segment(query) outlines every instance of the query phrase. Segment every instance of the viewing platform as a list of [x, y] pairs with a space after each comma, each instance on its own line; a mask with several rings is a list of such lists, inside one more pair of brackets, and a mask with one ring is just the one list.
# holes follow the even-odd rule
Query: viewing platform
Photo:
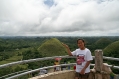
[[75, 71], [73, 70], [65, 70], [63, 71], [52, 72], [47, 74], [46, 74], [34, 77], [28, 79], [74, 79], [75, 75]]
[[[30, 76], [29, 79], [74, 79], [75, 77], [75, 71], [73, 69], [67, 70], [69, 69], [63, 70], [61, 72], [61, 70], [54, 72], [55, 71], [51, 70], [50, 69], [54, 69], [54, 67], [70, 66], [73, 66], [77, 64], [75, 63], [70, 63], [68, 64], [63, 64], [52, 66], [48, 66], [32, 70], [32, 69], [21, 73], [15, 74], [17, 75], [8, 76], [9, 74], [5, 76], [0, 77], [1, 79], [5, 78], [6, 79], [13, 79], [18, 78], [24, 75], [30, 75], [35, 72], [39, 72], [41, 70], [45, 69], [49, 69], [48, 74], [47, 72], [47, 74], [40, 75], [34, 76]], [[95, 52], [95, 56], [93, 56], [93, 59], [95, 59], [95, 64], [91, 64], [91, 66], [95, 66], [95, 68], [91, 69], [91, 72], [89, 76], [89, 79], [110, 79], [110, 73], [114, 72], [112, 70], [111, 72], [111, 67], [112, 67], [119, 70], [119, 66], [108, 65], [108, 64], [103, 63], [103, 59], [111, 60], [115, 61], [119, 61], [119, 58], [106, 57], [102, 55], [102, 50], [96, 50]], [[16, 62], [14, 62], [6, 64], [0, 65], [0, 68], [4, 68], [6, 67], [15, 65], [20, 64], [26, 63], [39, 61], [48, 60], [54, 59], [58, 57], [61, 58], [76, 58], [73, 56], [56, 56], [52, 57], [48, 57], [33, 59], [28, 60], [24, 60]], [[119, 79], [119, 78], [118, 74], [117, 77], [115, 74], [114, 79]]]

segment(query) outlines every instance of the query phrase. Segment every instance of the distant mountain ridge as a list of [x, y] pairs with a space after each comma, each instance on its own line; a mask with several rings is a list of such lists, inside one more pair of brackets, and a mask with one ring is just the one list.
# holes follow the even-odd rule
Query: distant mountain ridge
[[44, 56], [58, 56], [67, 55], [65, 47], [63, 46], [59, 40], [55, 38], [51, 38], [51, 39], [45, 41], [38, 49], [39, 52]]

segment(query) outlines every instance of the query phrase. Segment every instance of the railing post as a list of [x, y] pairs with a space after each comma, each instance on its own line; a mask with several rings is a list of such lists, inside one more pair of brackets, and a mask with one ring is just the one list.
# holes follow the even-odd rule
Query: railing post
[[95, 50], [95, 68], [96, 72], [95, 75], [95, 79], [102, 79], [102, 74], [101, 74], [103, 62], [103, 54], [102, 50]]

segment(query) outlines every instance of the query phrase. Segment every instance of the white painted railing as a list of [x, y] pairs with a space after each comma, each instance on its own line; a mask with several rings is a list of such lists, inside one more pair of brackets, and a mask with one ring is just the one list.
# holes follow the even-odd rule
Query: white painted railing
[[[25, 60], [19, 61], [6, 64], [0, 65], [0, 68], [4, 68], [10, 66], [20, 64], [32, 62], [46, 60], [51, 60], [57, 58], [57, 57], [62, 58], [75, 58], [75, 56], [71, 56], [65, 55], [67, 56], [58, 56], [48, 57], [40, 58]], [[49, 66], [47, 67], [40, 68], [33, 70], [29, 71], [21, 73], [22, 74], [18, 74], [7, 78], [5, 79], [11, 79], [19, 77], [30, 73], [36, 72], [43, 69], [47, 69], [57, 67], [55, 66]], [[119, 61], [119, 58], [107, 57], [103, 56], [103, 59], [114, 60], [115, 61]], [[60, 67], [61, 66], [65, 66], [74, 65], [77, 63], [69, 63], [71, 64], [66, 64], [56, 65]], [[110, 67], [114, 66], [112, 67], [114, 68], [119, 69], [119, 66], [107, 65]], [[91, 64], [91, 66], [94, 66], [94, 64]], [[94, 56], [91, 57], [96, 58]]]
[[103, 60], [104, 59], [110, 60], [119, 61], [119, 58], [109, 57], [103, 56]]
[[29, 71], [19, 74], [6, 78], [7, 79], [11, 79], [16, 78], [21, 76], [26, 75], [30, 73], [38, 72], [40, 70], [52, 68], [56, 67], [67, 66], [71, 66], [77, 64], [75, 63], [72, 63], [68, 64], [64, 64], [52, 66], [44, 67], [36, 69]]
[[31, 70], [33, 69], [29, 69], [27, 70], [19, 71], [14, 73], [8, 74], [0, 77], [0, 79], [2, 79], [9, 76], [17, 74], [26, 72]]
[[[36, 69], [29, 71], [19, 74], [6, 78], [7, 79], [11, 79], [16, 78], [21, 76], [26, 75], [30, 73], [33, 73], [43, 69], [48, 69], [56, 67], [67, 66], [72, 66], [76, 64], [77, 63], [71, 63], [69, 64], [61, 64], [56, 66], [52, 66], [44, 67]], [[113, 67], [112, 66], [116, 69], [119, 69], [119, 66], [108, 65], [109, 67]], [[94, 66], [96, 64], [91, 64], [91, 66]]]
[[[75, 56], [71, 56], [65, 55], [67, 56], [57, 56], [49, 57], [39, 58], [26, 60], [19, 61], [5, 64], [1, 65], [0, 64], [0, 68], [2, 68], [14, 65], [27, 63], [32, 62], [40, 61], [44, 60], [48, 60], [51, 59], [49, 60], [54, 59], [58, 57], [61, 58], [75, 58]], [[107, 59], [110, 60], [119, 61], [119, 58], [116, 58], [103, 56], [103, 59]], [[91, 57], [96, 58], [94, 56]]]
[[66, 55], [67, 56], [57, 56], [49, 57], [39, 58], [26, 60], [19, 61], [5, 64], [1, 65], [0, 64], [0, 68], [2, 68], [14, 65], [27, 63], [32, 62], [40, 61], [45, 60], [51, 60], [57, 58], [57, 57], [62, 58], [76, 58], [74, 56], [70, 56]]

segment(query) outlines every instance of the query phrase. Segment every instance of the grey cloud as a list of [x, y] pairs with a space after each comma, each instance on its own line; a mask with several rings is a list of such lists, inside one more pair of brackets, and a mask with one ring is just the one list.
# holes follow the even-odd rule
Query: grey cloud
[[28, 0], [20, 1], [22, 0], [15, 1], [17, 0], [12, 0], [9, 2], [6, 1], [8, 0], [1, 0], [0, 3], [0, 35], [69, 35], [94, 35], [116, 35], [118, 31], [119, 27], [118, 28], [119, 22], [119, 14], [118, 16], [119, 8], [119, 4], [118, 6], [119, 1], [117, 0], [96, 0], [98, 1], [90, 0], [68, 0], [70, 1], [64, 0], [54, 0], [54, 4], [53, 5], [48, 7], [48, 1], [46, 6], [44, 3], [45, 0], [39, 0], [37, 3], [35, 0], [31, 0], [27, 1]]

